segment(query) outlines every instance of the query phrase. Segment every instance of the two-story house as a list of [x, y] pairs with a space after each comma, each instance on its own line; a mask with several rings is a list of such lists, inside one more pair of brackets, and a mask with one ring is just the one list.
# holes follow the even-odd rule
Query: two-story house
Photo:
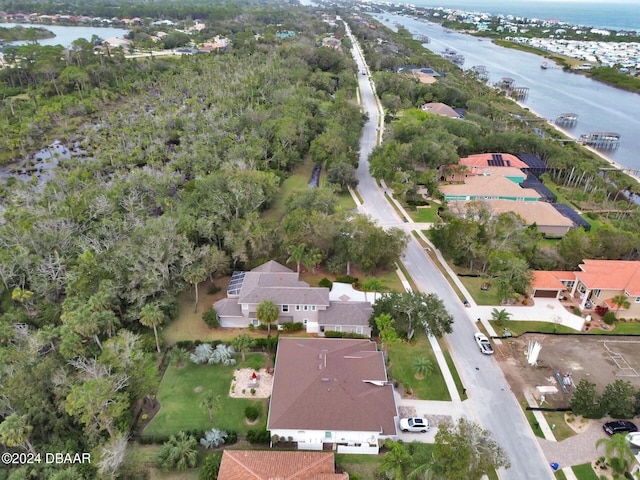
[[278, 323], [302, 323], [308, 333], [317, 333], [321, 335], [326, 331], [335, 331], [350, 332], [370, 336], [372, 332], [368, 322], [372, 311], [370, 302], [330, 300], [330, 289], [322, 287], [312, 287], [306, 282], [299, 280], [299, 274], [275, 261], [269, 261], [247, 272], [234, 272], [227, 291], [227, 297], [214, 304], [221, 327], [232, 328], [245, 328], [251, 325], [256, 326], [260, 323], [256, 315], [257, 306], [267, 299], [278, 306], [280, 312]]

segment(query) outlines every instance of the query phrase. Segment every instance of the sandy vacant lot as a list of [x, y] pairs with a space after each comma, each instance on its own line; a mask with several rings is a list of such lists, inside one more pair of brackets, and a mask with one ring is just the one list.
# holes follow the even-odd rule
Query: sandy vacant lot
[[[640, 337], [591, 336], [526, 334], [516, 338], [503, 340], [503, 344], [497, 347], [496, 356], [515, 394], [521, 399], [525, 389], [532, 391], [538, 386], [558, 385], [554, 378], [553, 369], [558, 369], [562, 375], [570, 373], [576, 385], [584, 378], [596, 384], [599, 391], [617, 379], [628, 380], [635, 388], [640, 388]], [[539, 341], [542, 347], [536, 367], [528, 366], [526, 355], [528, 341]], [[545, 396], [549, 406], [567, 406], [570, 396], [565, 394], [561, 393]]]

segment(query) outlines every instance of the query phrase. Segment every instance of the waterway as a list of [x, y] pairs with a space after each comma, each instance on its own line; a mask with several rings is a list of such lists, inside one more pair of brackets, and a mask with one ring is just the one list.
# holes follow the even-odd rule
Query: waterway
[[[32, 26], [45, 28], [55, 34], [54, 38], [39, 39], [38, 44], [43, 46], [52, 45], [61, 45], [66, 48], [70, 47], [75, 40], [82, 38], [90, 41], [93, 35], [95, 35], [104, 40], [111, 38], [122, 38], [128, 31], [127, 29], [110, 27], [78, 26], [40, 25], [5, 23], [0, 23], [0, 27], [9, 28], [20, 26], [27, 28]], [[18, 42], [11, 42], [12, 45], [28, 44], [27, 40]]]
[[513, 79], [517, 87], [529, 87], [529, 96], [520, 103], [539, 116], [552, 122], [561, 113], [578, 113], [578, 122], [573, 128], [564, 128], [570, 136], [577, 139], [583, 134], [605, 131], [621, 134], [620, 147], [614, 150], [598, 151], [601, 155], [625, 168], [640, 170], [640, 136], [638, 132], [640, 128], [640, 95], [611, 87], [580, 74], [566, 72], [557, 68], [542, 69], [541, 64], [545, 59], [537, 55], [497, 46], [487, 39], [480, 39], [448, 30], [437, 24], [403, 16], [384, 13], [373, 16], [392, 29], [395, 24], [401, 24], [413, 34], [427, 36], [431, 42], [423, 46], [439, 54], [449, 47], [465, 57], [464, 69], [484, 65], [489, 73], [489, 84], [494, 84], [506, 77]]

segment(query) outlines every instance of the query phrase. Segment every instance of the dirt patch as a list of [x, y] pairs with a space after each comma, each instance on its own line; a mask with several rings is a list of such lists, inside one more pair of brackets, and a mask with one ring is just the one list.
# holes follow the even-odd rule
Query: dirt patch
[[[562, 376], [569, 374], [576, 385], [583, 379], [593, 382], [600, 392], [607, 385], [618, 379], [628, 381], [636, 388], [640, 388], [640, 340], [636, 337], [583, 336], [531, 334], [525, 334], [516, 338], [506, 339], [498, 346], [497, 359], [513, 392], [521, 399], [526, 391], [536, 392], [536, 386], [556, 386], [560, 393], [545, 395], [546, 407], [567, 407], [573, 388], [569, 387], [569, 395], [563, 394], [557, 381], [554, 376], [554, 369], [558, 370]], [[542, 346], [536, 367], [527, 363], [526, 353], [529, 341], [538, 341]]]
[[273, 383], [273, 377], [271, 369], [261, 369], [257, 371], [247, 368], [235, 370], [233, 379], [231, 383], [229, 395], [233, 398], [267, 398], [271, 395]]
[[148, 423], [152, 420], [159, 411], [161, 406], [158, 400], [154, 398], [145, 397], [142, 402], [142, 404], [136, 428], [137, 432], [143, 432]]
[[587, 419], [581, 416], [574, 415], [570, 412], [565, 412], [564, 416], [566, 424], [575, 432], [579, 434], [584, 432], [590, 428], [596, 421], [592, 419]]

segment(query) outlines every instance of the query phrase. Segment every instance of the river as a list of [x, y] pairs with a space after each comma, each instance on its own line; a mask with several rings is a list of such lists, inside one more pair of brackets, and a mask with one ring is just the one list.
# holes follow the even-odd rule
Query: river
[[[43, 46], [52, 45], [61, 45], [67, 48], [71, 46], [73, 41], [82, 38], [90, 41], [94, 34], [104, 40], [108, 38], [122, 38], [128, 31], [127, 29], [110, 27], [76, 26], [43, 25], [39, 24], [35, 25], [27, 24], [0, 23], [0, 27], [9, 28], [20, 26], [25, 28], [32, 27], [41, 27], [53, 32], [56, 36], [52, 38], [42, 39], [38, 39], [38, 44]], [[12, 45], [28, 44], [27, 40], [18, 42], [11, 42]]]
[[600, 155], [627, 169], [640, 170], [640, 142], [638, 113], [640, 109], [640, 95], [611, 87], [582, 75], [551, 68], [545, 70], [540, 67], [544, 58], [537, 55], [497, 46], [487, 39], [480, 39], [448, 30], [437, 24], [407, 17], [385, 13], [372, 15], [391, 29], [396, 24], [404, 25], [412, 34], [426, 35], [431, 41], [424, 46], [438, 54], [449, 47], [465, 57], [464, 70], [483, 64], [488, 70], [490, 85], [505, 77], [513, 78], [517, 87], [529, 87], [529, 96], [520, 103], [539, 116], [552, 121], [562, 113], [578, 113], [578, 122], [573, 128], [564, 128], [571, 137], [579, 138], [581, 134], [604, 131], [618, 133], [621, 137], [619, 149], [599, 151]]

